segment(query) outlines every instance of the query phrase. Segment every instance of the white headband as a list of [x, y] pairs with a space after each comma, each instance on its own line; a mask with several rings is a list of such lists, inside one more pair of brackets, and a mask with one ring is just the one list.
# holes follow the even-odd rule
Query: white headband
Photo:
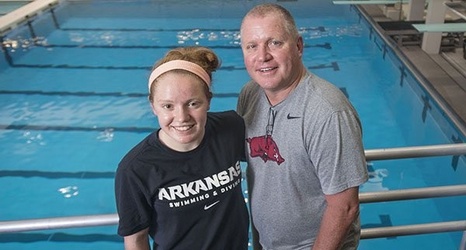
[[157, 78], [164, 73], [175, 69], [180, 69], [188, 71], [198, 76], [210, 87], [210, 78], [206, 71], [200, 66], [198, 64], [183, 60], [173, 60], [162, 64], [155, 69], [154, 69], [149, 78], [148, 85], [149, 93], [150, 91], [152, 83], [155, 81], [156, 77]]

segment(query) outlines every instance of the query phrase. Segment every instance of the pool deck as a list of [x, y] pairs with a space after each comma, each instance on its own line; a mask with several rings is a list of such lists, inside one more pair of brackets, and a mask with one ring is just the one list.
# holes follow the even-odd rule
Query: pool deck
[[[445, 52], [441, 52], [438, 54], [428, 54], [422, 50], [420, 45], [415, 43], [411, 44], [403, 44], [394, 42], [395, 46], [405, 58], [418, 72], [426, 81], [438, 94], [444, 101], [447, 107], [456, 118], [456, 123], [464, 133], [466, 126], [466, 60], [463, 56], [463, 48], [458, 48]], [[377, 6], [365, 5], [359, 7], [366, 12], [375, 23], [382, 21], [393, 21], [384, 15], [381, 9]], [[382, 29], [377, 24], [375, 28]]]

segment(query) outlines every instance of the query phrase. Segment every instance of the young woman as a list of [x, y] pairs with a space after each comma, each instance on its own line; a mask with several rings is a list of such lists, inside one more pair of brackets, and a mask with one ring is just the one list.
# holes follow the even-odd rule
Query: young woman
[[241, 188], [241, 175], [240, 162], [244, 154], [244, 121], [233, 111], [213, 113], [208, 112], [212, 96], [211, 87], [212, 72], [220, 66], [219, 59], [212, 50], [202, 47], [186, 47], [171, 50], [156, 65], [149, 78], [149, 99], [153, 113], [157, 116], [160, 128], [152, 133], [127, 153], [120, 163], [116, 174], [115, 189], [117, 208], [120, 220], [118, 230], [118, 234], [124, 237], [125, 249], [149, 249], [149, 235], [153, 241], [153, 249], [228, 249], [235, 250], [248, 248], [248, 214]]

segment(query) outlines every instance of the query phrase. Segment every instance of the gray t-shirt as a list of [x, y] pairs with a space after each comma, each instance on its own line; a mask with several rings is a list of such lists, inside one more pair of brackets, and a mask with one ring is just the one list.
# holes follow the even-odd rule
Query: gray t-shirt
[[[326, 203], [324, 194], [335, 194], [349, 188], [361, 185], [368, 179], [362, 140], [361, 125], [356, 111], [340, 90], [323, 79], [308, 73], [284, 101], [272, 107], [269, 103], [263, 90], [254, 82], [250, 82], [242, 89], [238, 102], [238, 112], [245, 119], [246, 127], [247, 158], [248, 164], [247, 175], [251, 213], [254, 226], [258, 230], [261, 245], [265, 249], [309, 249], [313, 244], [317, 235]], [[348, 240], [358, 245], [360, 225], [359, 218], [353, 224], [353, 230], [348, 235]]]

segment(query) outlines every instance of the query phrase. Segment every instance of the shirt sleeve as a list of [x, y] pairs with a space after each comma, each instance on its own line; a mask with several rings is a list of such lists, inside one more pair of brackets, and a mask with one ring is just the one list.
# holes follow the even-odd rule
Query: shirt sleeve
[[135, 233], [149, 227], [152, 210], [150, 199], [145, 191], [145, 187], [143, 179], [130, 169], [120, 166], [117, 171], [115, 178], [115, 194], [117, 210], [119, 217], [118, 234], [121, 236], [127, 236]]
[[315, 143], [320, 146], [315, 147], [316, 151], [311, 153], [311, 157], [314, 163], [320, 182], [323, 191], [326, 195], [338, 193], [352, 187], [358, 186], [364, 183], [368, 178], [367, 170], [362, 142], [362, 132], [359, 120], [355, 114], [349, 111], [338, 111], [331, 114], [327, 120], [322, 125], [318, 134], [318, 137]]

